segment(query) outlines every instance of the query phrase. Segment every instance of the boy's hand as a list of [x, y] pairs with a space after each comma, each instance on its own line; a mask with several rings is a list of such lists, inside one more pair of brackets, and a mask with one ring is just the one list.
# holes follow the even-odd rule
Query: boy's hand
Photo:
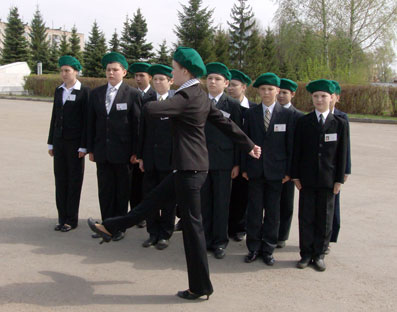
[[289, 181], [290, 179], [290, 178], [287, 174], [282, 180], [282, 184], [284, 184], [284, 183]]
[[259, 159], [261, 154], [261, 147], [260, 147], [256, 145], [254, 145], [254, 147], [249, 153], [250, 156], [254, 158]]
[[333, 192], [336, 196], [340, 191], [341, 187], [342, 184], [337, 182], [334, 184]]
[[242, 177], [248, 181], [249, 179], [247, 173], [248, 172], [243, 172], [242, 175]]
[[300, 191], [302, 188], [302, 187], [301, 183], [299, 179], [293, 179], [293, 181], [295, 184], [296, 188]]
[[239, 166], [235, 166], [232, 168], [231, 175], [231, 179], [234, 179], [238, 176], [239, 172]]
[[89, 155], [89, 160], [93, 162], [94, 162], [94, 154], [90, 152]]
[[48, 152], [48, 153], [52, 158], [54, 156], [53, 149], [49, 149]]
[[144, 172], [144, 164], [142, 159], [138, 159], [139, 165], [139, 169], [142, 171], [140, 172]]

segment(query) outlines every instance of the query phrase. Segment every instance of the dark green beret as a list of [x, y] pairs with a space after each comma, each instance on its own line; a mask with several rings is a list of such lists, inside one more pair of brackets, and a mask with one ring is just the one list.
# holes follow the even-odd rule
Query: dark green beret
[[131, 64], [128, 70], [131, 74], [134, 74], [140, 72], [144, 72], [148, 73], [148, 69], [149, 69], [151, 65], [149, 63], [143, 62], [137, 62], [132, 64]]
[[306, 86], [307, 91], [311, 93], [318, 92], [316, 91], [321, 91], [326, 92], [332, 95], [333, 94], [335, 93], [335, 85], [329, 80], [324, 79], [320, 79], [318, 80], [312, 81], [308, 84]]
[[115, 52], [111, 52], [104, 55], [101, 62], [104, 69], [106, 69], [106, 68], [109, 63], [113, 63], [115, 62], [120, 63], [127, 71], [128, 67], [128, 64], [125, 58], [122, 54]]
[[268, 72], [270, 73], [265, 73], [260, 75], [256, 80], [253, 85], [253, 87], [257, 88], [262, 85], [270, 85], [278, 87], [280, 86], [280, 79], [276, 74], [272, 73]]
[[242, 72], [238, 70], [232, 69], [231, 71], [230, 69], [231, 76], [231, 80], [237, 80], [247, 85], [248, 87], [252, 82], [252, 81], [247, 75]]
[[148, 74], [152, 76], [153, 76], [157, 74], [165, 75], [171, 78], [173, 77], [172, 72], [173, 69], [170, 67], [165, 65], [159, 64], [154, 64], [156, 65], [151, 65], [148, 70]]
[[286, 89], [292, 92], [295, 92], [297, 90], [298, 86], [295, 82], [289, 79], [281, 78], [280, 81], [280, 89]]
[[335, 94], [340, 95], [341, 93], [341, 88], [338, 82], [333, 80], [330, 81], [334, 84], [335, 88]]
[[83, 68], [82, 67], [80, 63], [75, 57], [69, 55], [65, 55], [61, 57], [60, 57], [58, 61], [59, 68], [66, 65], [71, 67], [78, 71], [79, 71]]
[[227, 80], [231, 80], [231, 74], [227, 66], [222, 63], [218, 62], [211, 62], [206, 65], [207, 75], [214, 74], [218, 74], [224, 76]]
[[206, 68], [202, 59], [198, 52], [195, 49], [186, 47], [178, 47], [173, 56], [173, 60], [175, 61], [183, 67], [187, 69], [194, 77], [198, 78], [206, 75]]

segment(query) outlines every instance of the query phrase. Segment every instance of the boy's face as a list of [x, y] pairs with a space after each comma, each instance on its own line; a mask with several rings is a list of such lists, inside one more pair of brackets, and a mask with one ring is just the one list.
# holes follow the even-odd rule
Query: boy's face
[[174, 82], [177, 86], [181, 86], [184, 83], [189, 80], [190, 76], [189, 72], [183, 67], [180, 64], [173, 60], [172, 63], [173, 70], [172, 73], [174, 81]]
[[245, 94], [245, 92], [247, 88], [246, 84], [245, 84], [238, 80], [231, 80], [229, 84], [229, 86], [227, 90], [229, 95], [234, 98], [240, 100]]
[[125, 77], [127, 73], [127, 71], [120, 63], [114, 62], [115, 63], [111, 63], [107, 64], [106, 71], [106, 77], [109, 83], [113, 86], [115, 86], [122, 81], [123, 77]]
[[153, 76], [153, 86], [157, 93], [158, 93], [161, 95], [165, 94], [169, 91], [172, 84], [173, 84], [173, 80], [168, 77], [168, 76], [161, 74], [157, 74]]
[[70, 66], [66, 65], [60, 67], [60, 74], [62, 79], [64, 83], [68, 85], [69, 84], [75, 82], [76, 78], [77, 80], [77, 76], [78, 72], [75, 69]]
[[151, 80], [151, 76], [148, 73], [144, 72], [138, 72], [136, 73], [135, 74], [135, 80], [138, 86], [141, 90], [145, 90], [149, 85]]
[[258, 87], [258, 92], [262, 100], [262, 103], [267, 106], [269, 106], [273, 104], [276, 100], [277, 94], [278, 94], [280, 89], [278, 87], [270, 85], [262, 85]]
[[295, 92], [291, 92], [290, 90], [286, 89], [280, 89], [279, 93], [277, 96], [277, 100], [281, 105], [285, 105], [291, 102], [292, 98], [295, 96]]
[[219, 74], [212, 73], [207, 76], [206, 84], [207, 82], [207, 87], [209, 92], [212, 96], [216, 96], [223, 92], [229, 85], [229, 81], [223, 76]]
[[340, 99], [340, 95], [339, 95], [335, 93], [333, 95], [332, 93], [331, 99], [330, 110], [333, 110], [336, 104], [337, 103], [338, 103]]
[[329, 110], [332, 98], [331, 94], [328, 93], [323, 91], [317, 91], [312, 94], [312, 96], [313, 104], [315, 108], [318, 111], [322, 113], [328, 110]]

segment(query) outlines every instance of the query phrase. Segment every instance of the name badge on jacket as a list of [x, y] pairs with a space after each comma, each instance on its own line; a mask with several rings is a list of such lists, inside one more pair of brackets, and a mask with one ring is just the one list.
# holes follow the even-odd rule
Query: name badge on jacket
[[275, 124], [274, 127], [274, 132], [286, 132], [286, 124]]
[[170, 118], [168, 117], [160, 117], [160, 120], [168, 120]]
[[220, 110], [222, 113], [224, 117], [229, 118], [230, 117], [230, 113], [225, 112], [227, 111]]
[[325, 134], [325, 142], [337, 141], [337, 133], [333, 133], [331, 134]]
[[117, 103], [116, 105], [116, 109], [119, 111], [123, 110], [127, 110], [127, 103]]
[[75, 101], [76, 99], [76, 94], [70, 94], [67, 98], [66, 100], [69, 101]]

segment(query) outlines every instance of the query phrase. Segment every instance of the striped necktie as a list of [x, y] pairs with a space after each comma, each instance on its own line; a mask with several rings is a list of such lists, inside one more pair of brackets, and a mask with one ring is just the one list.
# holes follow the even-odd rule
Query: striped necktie
[[269, 127], [270, 123], [271, 116], [269, 108], [267, 108], [265, 114], [264, 122], [265, 130], [267, 131]]

